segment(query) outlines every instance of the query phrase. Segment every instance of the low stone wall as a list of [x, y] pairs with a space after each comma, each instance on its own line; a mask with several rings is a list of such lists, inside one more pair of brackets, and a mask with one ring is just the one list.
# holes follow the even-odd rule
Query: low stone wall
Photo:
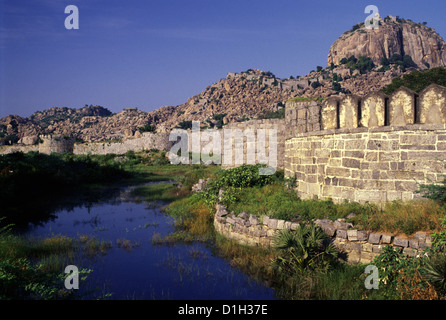
[[[430, 247], [432, 243], [430, 235], [420, 231], [410, 238], [404, 236], [380, 233], [375, 233], [357, 229], [351, 223], [347, 223], [342, 218], [335, 221], [325, 219], [315, 221], [316, 225], [320, 226], [333, 243], [345, 257], [347, 262], [353, 264], [369, 264], [373, 259], [379, 255], [384, 247], [388, 245], [400, 250], [407, 256], [415, 257], [423, 254], [425, 249]], [[281, 230], [286, 229], [295, 230], [299, 227], [299, 223], [275, 219], [265, 216], [261, 221], [255, 216], [244, 212], [236, 216], [232, 213], [228, 213], [227, 209], [222, 204], [217, 204], [214, 219], [215, 230], [220, 234], [241, 244], [252, 246], [272, 247], [274, 236]]]
[[128, 139], [121, 142], [100, 142], [80, 144], [75, 144], [73, 152], [75, 154], [98, 154], [102, 155], [107, 154], [124, 154], [129, 151], [139, 152], [144, 150], [157, 149], [163, 151], [168, 151], [173, 144], [169, 140], [169, 134], [155, 133], [144, 133], [140, 138]]
[[9, 154], [16, 152], [21, 152], [26, 153], [34, 151], [39, 151], [39, 146], [37, 145], [14, 145], [12, 146], [0, 146], [0, 155]]

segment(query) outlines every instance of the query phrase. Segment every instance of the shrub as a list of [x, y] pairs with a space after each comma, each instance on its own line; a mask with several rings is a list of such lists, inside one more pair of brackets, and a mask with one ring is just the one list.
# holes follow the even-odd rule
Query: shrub
[[414, 91], [419, 93], [429, 85], [434, 83], [439, 85], [446, 86], [446, 67], [440, 67], [422, 71], [414, 71], [399, 78], [393, 79], [391, 84], [381, 90], [387, 94], [391, 94], [395, 91], [402, 86], [404, 86]]
[[311, 86], [315, 89], [323, 85], [317, 80], [316, 81], [311, 83]]
[[148, 125], [150, 124], [143, 126], [144, 127], [139, 127], [138, 130], [142, 133], [146, 132], [150, 132], [155, 133], [156, 131], [156, 126], [152, 125]]
[[[405, 278], [414, 278], [418, 270], [421, 266], [422, 259], [405, 257], [400, 250], [388, 245], [384, 247], [381, 254], [373, 260], [372, 264], [378, 268], [379, 274], [379, 285], [380, 289], [384, 289], [385, 296], [390, 299], [397, 299], [401, 297], [401, 292], [398, 291], [403, 288], [401, 284]], [[410, 290], [414, 290], [413, 286]], [[405, 289], [407, 292], [408, 288]]]
[[8, 145], [12, 145], [17, 144], [17, 143], [20, 139], [17, 135], [13, 134], [8, 134], [10, 135], [6, 135], [4, 139], [6, 144]]
[[285, 108], [282, 108], [276, 111], [268, 111], [264, 110], [262, 114], [257, 117], [260, 119], [284, 119], [285, 117]]
[[446, 177], [438, 184], [426, 184], [420, 185], [418, 191], [417, 189], [417, 193], [422, 193], [425, 198], [431, 199], [437, 201], [441, 203], [446, 203]]
[[177, 128], [184, 129], [182, 130], [192, 129], [192, 121], [186, 120], [182, 121], [177, 125]]
[[372, 70], [375, 66], [371, 58], [362, 56], [358, 59], [356, 57], [352, 56], [347, 60], [346, 66], [352, 71], [357, 70], [359, 70], [361, 74], [367, 73], [368, 72]]
[[436, 289], [440, 294], [445, 295], [446, 293], [446, 255], [443, 253], [437, 254], [432, 257], [428, 259], [426, 265], [421, 269], [421, 273], [425, 279], [431, 283]]
[[202, 194], [208, 204], [212, 206], [217, 202], [220, 189], [226, 190], [231, 187], [234, 188], [248, 188], [254, 186], [262, 186], [272, 182], [272, 176], [260, 175], [259, 172], [260, 168], [265, 167], [262, 165], [243, 165], [236, 168], [225, 170], [219, 170], [216, 174], [215, 178], [211, 179], [207, 184], [205, 190]]
[[281, 251], [279, 255], [273, 262], [273, 267], [281, 273], [290, 275], [307, 270], [327, 270], [334, 265], [337, 260], [338, 253], [333, 244], [325, 241], [326, 236], [320, 227], [313, 224], [307, 225], [300, 225], [298, 229], [294, 231], [288, 230], [281, 230], [275, 237], [272, 244]]

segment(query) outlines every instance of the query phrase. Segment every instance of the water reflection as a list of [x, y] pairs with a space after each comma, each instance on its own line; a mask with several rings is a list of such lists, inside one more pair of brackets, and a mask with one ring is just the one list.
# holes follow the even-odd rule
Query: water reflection
[[80, 288], [86, 292], [92, 288], [98, 288], [105, 293], [112, 293], [111, 299], [174, 299], [178, 300], [223, 299], [246, 299], [261, 300], [274, 298], [273, 290], [265, 287], [229, 265], [225, 260], [213, 255], [211, 248], [201, 243], [165, 245], [152, 245], [152, 236], [157, 235], [164, 236], [174, 231], [173, 218], [164, 215], [161, 209], [164, 203], [148, 203], [139, 201], [132, 196], [130, 188], [123, 188], [114, 193], [114, 197], [96, 202], [84, 202], [64, 208], [60, 208], [51, 213], [51, 218], [44, 222], [29, 224], [24, 233], [30, 237], [45, 237], [55, 235], [62, 235], [80, 239], [98, 239], [108, 244], [104, 254], [97, 254], [92, 258], [86, 255], [81, 256], [74, 262], [79, 268], [94, 269], [85, 288]]

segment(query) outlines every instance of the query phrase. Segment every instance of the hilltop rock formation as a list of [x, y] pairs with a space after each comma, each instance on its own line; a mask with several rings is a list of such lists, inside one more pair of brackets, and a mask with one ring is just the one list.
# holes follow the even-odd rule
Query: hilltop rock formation
[[[200, 93], [195, 95], [179, 106], [166, 106], [151, 112], [134, 109], [127, 109], [115, 114], [100, 106], [86, 106], [79, 109], [58, 107], [36, 112], [28, 118], [11, 115], [0, 119], [0, 144], [20, 143], [25, 144], [36, 144], [40, 134], [69, 134], [82, 141], [91, 142], [132, 139], [140, 136], [143, 131], [156, 127], [157, 132], [168, 132], [177, 127], [190, 126], [191, 121], [200, 121], [202, 128], [211, 127], [220, 127], [230, 122], [272, 117], [283, 115], [284, 104], [290, 99], [297, 97], [327, 97], [334, 95], [352, 94], [362, 96], [378, 91], [391, 83], [393, 79], [417, 69], [431, 68], [446, 65], [446, 46], [444, 40], [432, 29], [422, 24], [389, 16], [380, 20], [379, 30], [367, 30], [362, 22], [344, 34], [331, 46], [328, 58], [328, 68], [319, 66], [305, 76], [292, 76], [286, 79], [280, 79], [270, 72], [253, 69], [238, 73], [232, 72]], [[383, 64], [383, 58], [391, 60], [388, 64]], [[395, 55], [401, 57], [396, 60]]]
[[353, 56], [358, 58], [361, 56], [370, 57], [375, 64], [380, 64], [382, 58], [390, 59], [394, 54], [398, 54], [402, 56], [409, 55], [420, 69], [433, 68], [433, 67], [446, 66], [446, 46], [444, 41], [440, 35], [435, 32], [435, 30], [422, 24], [411, 21], [390, 16], [380, 20], [380, 25], [378, 29], [366, 29], [364, 22], [354, 26], [352, 30], [346, 32], [331, 46], [328, 57], [328, 64], [334, 63], [336, 65], [341, 64], [341, 59]]

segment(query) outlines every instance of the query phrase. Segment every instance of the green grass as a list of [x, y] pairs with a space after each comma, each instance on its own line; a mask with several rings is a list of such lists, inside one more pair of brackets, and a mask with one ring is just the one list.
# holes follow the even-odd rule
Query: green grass
[[[309, 221], [316, 219], [329, 219], [334, 220], [343, 218], [364, 229], [372, 231], [411, 235], [418, 231], [437, 232], [442, 230], [441, 220], [446, 214], [446, 205], [429, 199], [422, 199], [404, 202], [400, 201], [388, 202], [382, 207], [369, 203], [363, 204], [347, 201], [335, 204], [330, 200], [301, 200], [294, 191], [289, 189], [282, 182], [276, 182], [262, 187], [254, 187], [232, 190], [228, 190], [233, 196], [225, 204], [230, 212], [238, 213], [247, 212], [260, 218], [264, 216], [291, 221], [296, 221], [300, 220]], [[352, 212], [356, 217], [346, 219]]]
[[171, 183], [169, 184], [156, 184], [145, 186], [141, 186], [136, 188], [132, 191], [132, 195], [142, 198], [146, 201], [163, 201], [170, 202], [176, 200], [180, 195], [180, 190], [175, 184]]
[[377, 212], [378, 208], [372, 205], [363, 205], [353, 202], [347, 202], [340, 204], [335, 204], [330, 200], [323, 201], [321, 200], [301, 200], [297, 195], [295, 191], [289, 189], [281, 182], [276, 182], [262, 187], [254, 187], [237, 190], [236, 200], [228, 205], [228, 210], [233, 211], [237, 214], [245, 211], [260, 217], [264, 216], [291, 221], [296, 220], [307, 220], [327, 218], [331, 219], [346, 218], [350, 213], [361, 214], [372, 213]]
[[396, 233], [402, 233], [407, 235], [411, 235], [418, 231], [423, 231], [431, 233], [442, 230], [441, 223], [441, 219], [446, 216], [446, 205], [427, 199], [420, 199], [409, 201], [396, 201], [386, 203], [381, 211], [370, 212], [368, 213], [363, 212], [352, 219], [353, 223], [360, 225], [369, 230]]
[[[27, 238], [15, 235], [11, 231], [11, 225], [1, 226], [4, 222], [4, 218], [0, 218], [0, 300], [47, 300], [78, 299], [82, 297], [75, 291], [69, 291], [64, 288], [65, 267], [79, 261], [80, 257], [86, 254], [90, 257], [105, 253], [111, 247], [110, 243], [87, 236], [80, 236], [78, 240], [61, 235], [57, 235], [45, 238]], [[93, 270], [80, 269], [80, 282], [86, 281], [86, 276]], [[94, 298], [101, 298], [102, 294], [96, 297], [95, 289], [88, 293]]]

